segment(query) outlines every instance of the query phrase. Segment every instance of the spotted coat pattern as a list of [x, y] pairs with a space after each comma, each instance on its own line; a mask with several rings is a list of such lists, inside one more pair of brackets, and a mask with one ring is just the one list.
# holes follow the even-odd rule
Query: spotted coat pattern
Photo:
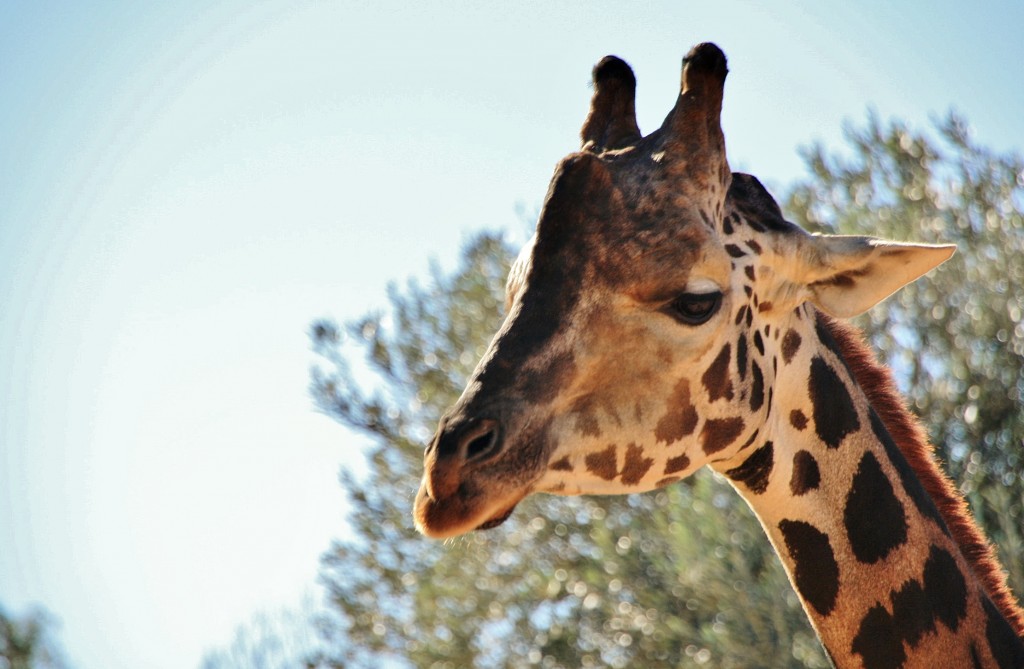
[[[730, 373], [737, 378], [750, 363], [772, 370], [771, 382], [782, 402], [778, 409], [785, 417], [779, 434], [766, 433], [762, 447], [722, 465], [711, 464], [735, 482], [776, 541], [791, 578], [836, 666], [862, 666], [870, 669], [949, 666], [1007, 667], [1024, 665], [1024, 646], [1006, 619], [988, 631], [996, 606], [950, 531], [944, 519], [877, 411], [869, 402], [850, 363], [849, 342], [839, 343], [834, 333], [837, 325], [805, 304], [781, 318], [765, 318], [764, 298], [759, 295], [757, 261], [747, 272], [743, 255], [735, 254], [739, 269], [747, 281], [749, 301], [738, 309], [737, 323], [749, 323], [758, 336], [750, 360], [736, 360]], [[726, 218], [723, 232], [728, 240], [768, 227], [763, 220], [753, 227], [743, 215]], [[750, 177], [741, 177], [752, 188], [761, 188]], [[750, 244], [732, 242], [734, 249], [750, 248]], [[759, 215], [774, 214], [774, 207]]]
[[417, 525], [426, 533], [443, 537], [503, 523], [523, 496], [540, 491], [560, 494], [641, 492], [678, 481], [706, 464], [727, 477], [758, 515], [829, 655], [840, 668], [1024, 667], [1024, 618], [1008, 591], [986, 545], [896, 394], [888, 374], [845, 327], [823, 313], [856, 314], [948, 257], [944, 250], [846, 238], [812, 237], [784, 219], [775, 200], [753, 176], [730, 172], [718, 120], [726, 69], [724, 56], [712, 45], [700, 45], [687, 57], [679, 100], [661, 128], [641, 138], [633, 109], [635, 79], [626, 63], [609, 56], [594, 69], [595, 95], [582, 134], [584, 149], [561, 163], [552, 181], [533, 240], [514, 267], [508, 283], [508, 317], [455, 408], [445, 417], [426, 453], [424, 481], [416, 502]]

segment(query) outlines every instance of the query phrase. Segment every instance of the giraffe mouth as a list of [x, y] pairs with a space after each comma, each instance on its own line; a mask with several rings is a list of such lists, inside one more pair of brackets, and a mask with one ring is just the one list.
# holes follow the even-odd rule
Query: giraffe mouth
[[475, 530], [488, 530], [499, 526], [505, 522], [510, 517], [516, 506], [515, 503], [505, 510], [497, 514], [488, 520], [476, 527]]
[[524, 493], [498, 500], [494, 505], [485, 505], [479, 495], [470, 493], [458, 494], [438, 500], [432, 497], [426, 485], [421, 485], [414, 504], [414, 518], [417, 529], [426, 536], [440, 539], [457, 536], [471, 531], [491, 529], [504, 523], [511, 515], [518, 503], [524, 498]]

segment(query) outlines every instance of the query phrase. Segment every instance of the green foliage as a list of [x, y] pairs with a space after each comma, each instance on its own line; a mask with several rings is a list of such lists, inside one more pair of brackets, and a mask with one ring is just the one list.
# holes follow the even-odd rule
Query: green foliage
[[[312, 326], [313, 345], [326, 364], [313, 372], [313, 393], [319, 408], [370, 438], [366, 474], [342, 473], [352, 506], [353, 539], [337, 543], [324, 558], [322, 572], [337, 618], [330, 626], [328, 665], [378, 667], [386, 660], [399, 667], [658, 666], [681, 664], [714, 667], [822, 667], [827, 665], [784, 574], [756, 520], [727, 484], [708, 473], [654, 494], [601, 498], [531, 498], [497, 531], [473, 534], [445, 544], [422, 538], [412, 529], [411, 507], [421, 473], [423, 448], [443, 411], [454, 402], [502, 319], [502, 290], [513, 252], [498, 236], [482, 234], [468, 245], [459, 268], [448, 276], [436, 267], [426, 289], [414, 281], [390, 292], [391, 309], [341, 328], [323, 321]], [[363, 367], [353, 370], [351, 350], [365, 352]]]
[[52, 636], [54, 623], [45, 612], [37, 610], [20, 617], [12, 617], [0, 606], [0, 669], [60, 669], [66, 666], [61, 652]]
[[247, 623], [237, 626], [235, 637], [230, 646], [206, 652], [200, 664], [200, 669], [298, 669], [302, 667], [312, 669], [318, 666], [321, 653], [321, 643], [317, 627], [317, 618], [312, 601], [308, 598], [296, 609], [283, 609], [271, 613], [265, 612], [256, 613]]
[[[341, 667], [568, 667], [593, 666], [822, 667], [828, 664], [755, 518], [723, 481], [706, 472], [662, 491], [625, 497], [529, 498], [498, 531], [472, 534], [443, 544], [422, 538], [413, 531], [410, 512], [421, 471], [422, 450], [443, 411], [453, 403], [502, 318], [501, 293], [513, 250], [497, 236], [485, 233], [468, 244], [459, 267], [449, 274], [434, 266], [426, 287], [415, 281], [389, 291], [390, 309], [342, 327], [325, 321], [313, 325], [310, 338], [322, 361], [311, 377], [316, 406], [366, 438], [364, 467], [347, 468], [341, 477], [351, 503], [351, 539], [337, 542], [323, 558], [322, 579], [329, 592], [331, 613], [322, 626], [325, 649], [308, 664]], [[869, 116], [866, 126], [847, 129], [848, 150], [836, 155], [816, 146], [804, 152], [810, 174], [789, 191], [788, 215], [807, 228], [919, 241], [956, 242], [961, 252], [953, 260], [861, 319], [874, 345], [894, 369], [913, 410], [919, 413], [986, 531], [997, 542], [1014, 590], [1024, 592], [1024, 538], [1022, 532], [1024, 414], [1018, 409], [1024, 388], [1024, 232], [1024, 168], [1018, 156], [996, 154], [971, 142], [962, 119], [952, 116], [936, 124], [937, 137]]]
[[906, 240], [957, 244], [958, 254], [923, 280], [910, 285], [861, 320], [873, 344], [894, 371], [912, 409], [920, 415], [949, 471], [967, 496], [974, 513], [995, 543], [1015, 593], [1024, 593], [1024, 414], [1021, 410], [1024, 385], [1024, 161], [1019, 155], [999, 154], [972, 142], [964, 119], [952, 114], [935, 123], [935, 134], [919, 133], [896, 121], [885, 126], [872, 114], [863, 128], [847, 127], [848, 154], [829, 153], [818, 145], [804, 153], [811, 175], [792, 189], [787, 208], [795, 221], [809, 228]]

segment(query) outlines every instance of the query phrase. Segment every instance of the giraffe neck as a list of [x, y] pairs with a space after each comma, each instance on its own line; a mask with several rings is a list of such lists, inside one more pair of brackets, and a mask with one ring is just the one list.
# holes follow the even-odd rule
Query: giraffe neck
[[[759, 518], [782, 561], [825, 648], [838, 667], [892, 668], [905, 667], [1024, 667], [1024, 618], [1007, 589], [990, 549], [946, 477], [934, 466], [926, 440], [893, 391], [891, 378], [850, 331], [810, 311], [765, 340], [778, 344], [769, 371], [778, 375], [763, 442], [715, 468], [728, 476]], [[779, 372], [788, 365], [810, 370], [809, 376]]]

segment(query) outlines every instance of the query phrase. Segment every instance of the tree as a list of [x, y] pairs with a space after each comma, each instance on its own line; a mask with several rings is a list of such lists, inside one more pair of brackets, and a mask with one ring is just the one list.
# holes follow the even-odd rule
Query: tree
[[62, 652], [51, 634], [55, 624], [51, 616], [41, 610], [32, 611], [20, 617], [12, 617], [0, 606], [0, 669], [60, 669], [66, 666]]
[[[312, 325], [311, 340], [323, 363], [311, 374], [315, 405], [368, 439], [366, 471], [341, 474], [352, 503], [352, 540], [336, 543], [323, 559], [322, 575], [333, 612], [323, 625], [325, 650], [317, 659], [327, 666], [471, 667], [663, 666], [687, 663], [712, 667], [828, 666], [757, 521], [724, 482], [706, 472], [658, 492], [626, 497], [528, 498], [498, 532], [473, 534], [442, 545], [415, 534], [409, 512], [420, 474], [422, 450], [441, 414], [455, 399], [501, 318], [501, 290], [513, 250], [495, 234], [481, 234], [467, 245], [460, 266], [448, 274], [434, 265], [426, 287], [414, 280], [389, 292], [390, 309], [343, 326], [324, 321]], [[789, 217], [809, 229], [959, 244], [958, 257], [860, 319], [874, 346], [894, 370], [912, 409], [922, 417], [942, 458], [999, 551], [1015, 592], [1024, 593], [1024, 461], [1024, 414], [1018, 410], [1024, 389], [1024, 166], [1018, 155], [996, 153], [972, 142], [963, 119], [951, 114], [927, 134], [869, 115], [865, 125], [846, 128], [847, 150], [835, 154], [818, 145], [804, 151], [809, 175], [791, 187], [785, 204]]]
[[297, 669], [303, 667], [313, 669], [319, 665], [321, 653], [321, 644], [314, 603], [310, 597], [304, 597], [298, 609], [286, 608], [272, 612], [258, 612], [246, 623], [238, 626], [230, 646], [205, 652], [199, 669]]
[[901, 122], [882, 123], [872, 113], [863, 128], [847, 127], [848, 153], [832, 153], [817, 145], [803, 153], [811, 174], [793, 188], [786, 204], [795, 221], [810, 229], [957, 244], [958, 255], [923, 280], [909, 286], [859, 322], [895, 373], [912, 409], [922, 417], [940, 456], [967, 497], [973, 511], [997, 547], [1013, 590], [1024, 594], [1024, 413], [1020, 410], [1024, 391], [1024, 160], [1017, 154], [1001, 154], [972, 142], [966, 121], [952, 112], [945, 119], [934, 121], [935, 135], [914, 131]]

